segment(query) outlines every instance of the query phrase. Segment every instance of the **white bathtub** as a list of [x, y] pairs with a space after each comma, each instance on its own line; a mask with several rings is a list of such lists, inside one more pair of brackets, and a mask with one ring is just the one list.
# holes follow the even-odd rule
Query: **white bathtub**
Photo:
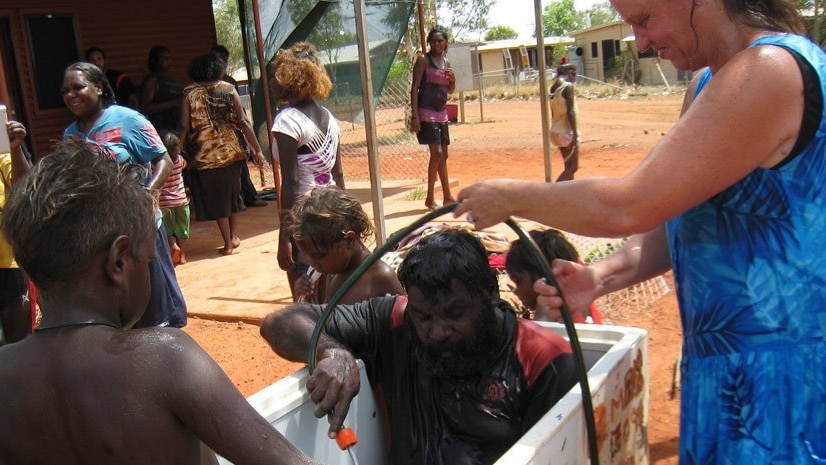
[[[585, 360], [595, 413], [600, 464], [648, 464], [647, 428], [648, 410], [647, 331], [638, 328], [596, 325], [576, 325]], [[303, 369], [248, 397], [248, 401], [283, 434], [298, 447], [323, 464], [347, 465], [352, 463], [348, 453], [340, 450], [334, 441], [327, 437], [327, 420], [313, 417], [314, 407], [304, 387], [308, 377], [307, 369]], [[497, 461], [496, 465], [549, 464], [589, 464], [587, 439], [580, 388], [578, 383], [511, 448]], [[354, 429], [360, 443], [352, 448], [360, 465], [384, 465], [389, 463], [382, 421], [360, 361], [362, 388], [353, 402], [344, 426]], [[564, 337], [565, 329], [561, 324], [542, 323]], [[226, 460], [219, 458], [219, 463], [228, 464]]]

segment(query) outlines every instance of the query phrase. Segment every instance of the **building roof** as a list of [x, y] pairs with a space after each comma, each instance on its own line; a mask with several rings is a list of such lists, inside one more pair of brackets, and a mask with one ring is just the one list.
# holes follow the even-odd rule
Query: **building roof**
[[[350, 44], [345, 46], [328, 51], [326, 50], [319, 50], [319, 55], [323, 64], [326, 65], [359, 62], [358, 44]], [[397, 41], [390, 39], [378, 40], [370, 41], [368, 47], [371, 54], [383, 47], [397, 47]]]
[[[527, 39], [510, 39], [484, 42], [480, 42], [478, 46], [479, 51], [493, 50], [510, 49], [519, 48], [523, 46], [528, 47], [535, 47], [537, 44], [535, 38], [531, 38]], [[573, 44], [575, 40], [571, 37], [561, 36], [544, 37], [544, 45]]]
[[576, 37], [574, 36], [580, 35], [598, 30], [605, 28], [613, 27], [619, 25], [624, 25], [623, 21], [620, 20], [606, 23], [596, 26], [571, 32], [570, 35]]

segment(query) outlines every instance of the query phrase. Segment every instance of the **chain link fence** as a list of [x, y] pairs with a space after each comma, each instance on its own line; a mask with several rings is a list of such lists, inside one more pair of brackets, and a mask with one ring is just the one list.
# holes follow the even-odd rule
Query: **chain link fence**
[[[667, 294], [671, 289], [663, 276], [658, 276], [629, 287], [606, 295], [595, 300], [595, 304], [605, 319], [609, 320], [618, 317], [625, 318], [644, 311]], [[564, 233], [566, 237], [575, 247], [580, 255], [580, 259], [586, 263], [592, 263], [606, 257], [622, 246], [626, 239], [618, 238], [613, 239], [607, 238], [597, 238], [581, 236], [568, 233]]]
[[[419, 145], [415, 135], [408, 130], [410, 84], [400, 80], [396, 84], [388, 82], [383, 88], [375, 109], [376, 140], [380, 171], [380, 178], [386, 180], [426, 180], [429, 154], [426, 146]], [[337, 98], [336, 95], [352, 95], [353, 91], [344, 83], [337, 87], [325, 105], [334, 113], [339, 120], [341, 131], [340, 145], [345, 181], [369, 181], [369, 166], [367, 152], [366, 130], [364, 124], [364, 108], [360, 99]]]

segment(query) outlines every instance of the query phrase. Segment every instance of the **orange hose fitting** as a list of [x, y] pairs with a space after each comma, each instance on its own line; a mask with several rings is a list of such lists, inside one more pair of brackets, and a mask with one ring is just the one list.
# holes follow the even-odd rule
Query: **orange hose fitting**
[[343, 427], [337, 434], [335, 439], [337, 444], [341, 450], [345, 450], [350, 447], [357, 444], [358, 440], [356, 435], [353, 430], [348, 427]]

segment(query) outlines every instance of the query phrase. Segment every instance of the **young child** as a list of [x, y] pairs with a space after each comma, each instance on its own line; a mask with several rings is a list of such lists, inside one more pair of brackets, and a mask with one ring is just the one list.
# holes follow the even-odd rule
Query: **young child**
[[[350, 276], [365, 260], [371, 253], [364, 243], [373, 235], [373, 228], [358, 199], [351, 194], [335, 186], [317, 187], [293, 206], [292, 235], [300, 250], [308, 259], [311, 268], [322, 275], [314, 283], [309, 273], [299, 277], [295, 284], [296, 295], [311, 303], [326, 303]], [[379, 296], [405, 294], [393, 268], [378, 259], [342, 297], [339, 304], [350, 304]]]
[[173, 163], [172, 169], [167, 178], [160, 192], [160, 205], [163, 217], [163, 225], [168, 238], [173, 264], [177, 265], [187, 263], [184, 251], [184, 241], [189, 238], [190, 230], [190, 220], [189, 201], [184, 186], [182, 170], [188, 166], [185, 159], [181, 154], [181, 142], [178, 136], [172, 131], [165, 131], [161, 136], [168, 153]]
[[[507, 256], [506, 269], [509, 277], [516, 285], [515, 293], [525, 307], [536, 313], [537, 294], [533, 289], [534, 282], [543, 276], [542, 270], [535, 260], [530, 249], [530, 245], [518, 238], [512, 244]], [[529, 232], [530, 236], [534, 241], [550, 265], [556, 259], [579, 262], [579, 255], [575, 248], [560, 231], [553, 229], [542, 230], [538, 229]], [[588, 315], [578, 315], [573, 318], [574, 323], [589, 323], [602, 324], [602, 318], [595, 305], [591, 304]], [[536, 315], [535, 319], [546, 319], [545, 315]]]
[[20, 265], [38, 288], [42, 319], [36, 332], [19, 342], [0, 347], [0, 390], [4, 399], [0, 421], [0, 463], [98, 464], [113, 463], [128, 465], [155, 463], [199, 465], [211, 449], [235, 464], [308, 464], [313, 462], [289, 442], [251, 406], [219, 366], [191, 337], [176, 327], [152, 327], [131, 329], [145, 311], [150, 297], [149, 262], [154, 258], [157, 233], [153, 195], [140, 185], [141, 168], [130, 164], [120, 165], [99, 155], [86, 143], [74, 143], [39, 161], [28, 175], [15, 185], [3, 211], [2, 227]]

